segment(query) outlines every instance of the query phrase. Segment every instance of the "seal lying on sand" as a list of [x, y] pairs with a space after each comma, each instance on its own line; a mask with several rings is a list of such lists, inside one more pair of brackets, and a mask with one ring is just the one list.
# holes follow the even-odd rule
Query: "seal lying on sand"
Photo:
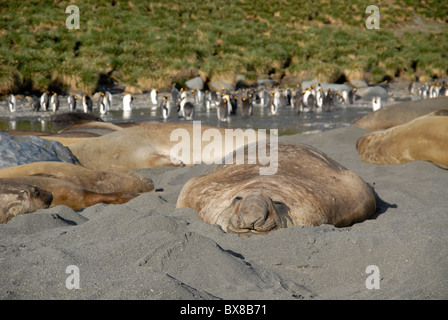
[[0, 180], [0, 223], [3, 223], [18, 215], [33, 212], [40, 209], [49, 207], [53, 199], [52, 194], [45, 190], [26, 184], [16, 182]]
[[379, 164], [401, 164], [418, 160], [424, 160], [432, 162], [439, 165], [448, 166], [448, 110], [441, 110], [418, 118], [410, 122], [381, 131], [369, 133], [358, 139], [356, 146], [357, 151], [363, 161], [368, 163]]
[[442, 109], [448, 109], [448, 97], [439, 97], [432, 99], [428, 99], [412, 102], [406, 102], [383, 107], [377, 111], [371, 113], [367, 115], [355, 122], [354, 126], [365, 129], [370, 130], [388, 129], [389, 128], [406, 123], [426, 114]]
[[50, 207], [53, 207], [59, 205], [65, 205], [75, 210], [82, 209], [99, 203], [112, 204], [120, 204], [125, 203], [139, 195], [138, 193], [123, 192], [103, 193], [97, 193], [70, 182], [65, 180], [58, 179], [39, 176], [23, 176], [6, 179], [0, 179], [0, 182], [7, 181], [11, 181], [18, 182], [34, 186], [51, 192], [53, 196], [53, 200]]
[[8, 167], [0, 170], [0, 178], [11, 178], [34, 175], [65, 180], [97, 193], [130, 192], [137, 193], [154, 191], [154, 186], [151, 180], [137, 173], [120, 173], [92, 170], [80, 166], [62, 162], [48, 161], [44, 162], [36, 162], [24, 165]]
[[[178, 198], [176, 208], [190, 207], [198, 211], [199, 217], [207, 223], [220, 225], [225, 232], [245, 233], [249, 232], [263, 234], [279, 228], [301, 225], [309, 225], [332, 224], [338, 227], [344, 227], [363, 220], [371, 216], [376, 210], [375, 198], [372, 189], [356, 174], [350, 171], [318, 150], [308, 146], [289, 143], [278, 143], [278, 168], [275, 175], [259, 175], [260, 163], [254, 164], [231, 164], [222, 166], [210, 174], [192, 178], [185, 184]], [[245, 149], [255, 148], [253, 144]]]
[[111, 123], [95, 121], [81, 121], [81, 122], [73, 124], [62, 130], [57, 133], [42, 136], [42, 138], [59, 142], [66, 146], [73, 144], [77, 142], [84, 141], [93, 138], [99, 137], [122, 129], [122, 128], [118, 126]]
[[[222, 128], [199, 125], [196, 128], [194, 123], [177, 123], [141, 122], [106, 135], [72, 144], [68, 146], [71, 151], [83, 166], [91, 169], [118, 172], [126, 172], [132, 169], [137, 169], [164, 166], [178, 166], [186, 164], [193, 164], [195, 158], [200, 158], [203, 162], [221, 159], [226, 155], [225, 144], [226, 131]], [[208, 134], [215, 133], [221, 136], [220, 143], [221, 148], [212, 154], [202, 153], [211, 144], [217, 142], [212, 139], [204, 142], [203, 136], [206, 130]], [[188, 151], [173, 159], [171, 153], [174, 147], [184, 143]], [[185, 135], [187, 141], [175, 138], [171, 141], [171, 135], [176, 132]], [[243, 130], [235, 135], [241, 137], [245, 136]]]

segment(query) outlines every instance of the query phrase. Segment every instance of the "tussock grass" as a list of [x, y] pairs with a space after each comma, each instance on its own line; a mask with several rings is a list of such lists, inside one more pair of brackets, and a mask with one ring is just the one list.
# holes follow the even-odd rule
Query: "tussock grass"
[[45, 1], [30, 3], [6, 0], [0, 6], [0, 94], [27, 89], [40, 91], [58, 86], [60, 90], [78, 89], [88, 92], [97, 90], [99, 75], [112, 72], [110, 77], [126, 86], [144, 90], [154, 87], [169, 87], [174, 76], [183, 67], [199, 69], [210, 80], [235, 81], [235, 76], [242, 74], [253, 81], [260, 75], [310, 77], [317, 78], [321, 81], [335, 81], [343, 75], [348, 79], [368, 78], [369, 81], [380, 82], [386, 77], [406, 76], [445, 77], [448, 73], [448, 6], [445, 1], [391, 0], [380, 3], [380, 30], [366, 30], [365, 25], [367, 0], [342, 1], [275, 0], [233, 0], [195, 1], [165, 0], [157, 2], [89, 0], [76, 3], [80, 10], [80, 30], [67, 30], [65, 9], [72, 1]]

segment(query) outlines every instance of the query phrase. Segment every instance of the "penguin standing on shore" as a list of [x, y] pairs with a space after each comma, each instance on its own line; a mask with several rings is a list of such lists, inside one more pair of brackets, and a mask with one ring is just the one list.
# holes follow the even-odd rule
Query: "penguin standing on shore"
[[217, 107], [217, 117], [219, 121], [226, 122], [229, 120], [228, 115], [228, 102], [227, 97], [223, 97]]
[[133, 106], [133, 98], [131, 94], [125, 94], [123, 98], [123, 111], [126, 112], [130, 112], [132, 110]]
[[324, 94], [323, 106], [323, 110], [328, 112], [332, 110], [334, 105], [334, 95], [330, 88], [327, 92], [328, 93]]
[[250, 94], [246, 97], [243, 97], [241, 100], [241, 111], [243, 116], [251, 116], [253, 112], [252, 98], [252, 94]]
[[410, 81], [408, 88], [409, 93], [413, 95], [414, 93], [415, 95], [416, 89], [415, 83], [414, 81]]
[[353, 104], [354, 102], [355, 94], [357, 90], [358, 89], [354, 88], [349, 90], [344, 90], [342, 93], [342, 98], [345, 104]]
[[316, 111], [322, 111], [324, 103], [324, 93], [322, 88], [320, 86], [316, 93]]
[[306, 112], [312, 112], [315, 106], [315, 101], [314, 90], [309, 88], [303, 92], [303, 111]]
[[83, 107], [83, 111], [86, 113], [91, 113], [93, 109], [93, 105], [92, 100], [89, 95], [83, 95], [82, 102]]
[[59, 108], [59, 98], [56, 92], [53, 92], [53, 94], [50, 99], [50, 107], [53, 112], [57, 112]]
[[191, 120], [193, 119], [194, 111], [194, 106], [192, 102], [188, 101], [188, 98], [186, 97], [184, 98], [183, 98], [179, 105], [178, 114], [180, 118], [183, 118], [187, 120]]
[[205, 107], [207, 112], [210, 111], [210, 110], [212, 106], [212, 96], [211, 92], [207, 90], [204, 94], [204, 101]]
[[270, 101], [269, 111], [271, 115], [276, 115], [278, 112], [279, 107], [280, 103], [280, 93], [277, 91], [270, 93], [271, 98]]
[[160, 111], [161, 116], [163, 120], [167, 120], [170, 114], [171, 110], [170, 100], [169, 102], [166, 96], [164, 96], [161, 101], [159, 109]]
[[41, 106], [41, 110], [46, 111], [47, 111], [49, 103], [48, 91], [46, 91], [41, 95], [40, 102]]
[[76, 103], [77, 97], [73, 95], [69, 95], [67, 99], [68, 107], [69, 107], [69, 111], [72, 112], [76, 110]]
[[299, 90], [292, 93], [292, 102], [294, 110], [295, 113], [299, 113], [303, 112], [303, 93]]
[[377, 110], [381, 109], [382, 105], [381, 101], [381, 97], [374, 97], [372, 100], [372, 107], [373, 111], [377, 111]]
[[11, 113], [15, 113], [16, 112], [16, 108], [17, 102], [16, 97], [12, 94], [10, 94], [8, 98], [8, 108]]
[[157, 106], [158, 104], [157, 97], [158, 91], [156, 89], [152, 89], [150, 93], [151, 104], [154, 106]]
[[113, 98], [112, 94], [108, 91], [105, 92], [106, 99], [107, 97], [108, 102], [106, 106], [106, 113], [109, 113], [112, 107], [113, 99]]
[[98, 102], [98, 108], [100, 112], [101, 115], [104, 115], [108, 113], [110, 109], [110, 104], [109, 106], [110, 101], [109, 98], [105, 92], [101, 92]]

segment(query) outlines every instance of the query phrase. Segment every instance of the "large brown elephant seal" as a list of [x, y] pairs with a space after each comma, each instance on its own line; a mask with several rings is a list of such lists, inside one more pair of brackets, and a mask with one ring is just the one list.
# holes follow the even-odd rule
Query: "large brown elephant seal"
[[[196, 123], [174, 122], [167, 123], [151, 122], [141, 122], [97, 138], [90, 139], [67, 146], [83, 166], [91, 169], [118, 172], [126, 172], [132, 169], [138, 169], [163, 166], [177, 166], [194, 164], [196, 158], [209, 163], [213, 161], [222, 159], [228, 152], [226, 144], [227, 129], [202, 125]], [[259, 134], [255, 134], [255, 139], [246, 139], [248, 131], [240, 130], [232, 131], [238, 139], [242, 137], [243, 141], [266, 139]], [[175, 152], [173, 157], [173, 150], [180, 150], [179, 144], [186, 145], [184, 152]], [[218, 135], [218, 139], [210, 138]], [[217, 148], [210, 148], [211, 144]], [[232, 148], [231, 152], [237, 148]]]
[[278, 168], [275, 175], [259, 175], [260, 164], [234, 164], [224, 165], [207, 175], [192, 178], [185, 184], [178, 198], [176, 208], [191, 207], [199, 213], [199, 217], [207, 223], [220, 225], [224, 231], [240, 233], [267, 233], [276, 229], [292, 226], [330, 224], [340, 227], [348, 226], [372, 216], [376, 209], [375, 198], [372, 188], [368, 185], [355, 173], [347, 169], [321, 152], [309, 146], [287, 143], [278, 143]]
[[379, 164], [401, 164], [413, 161], [420, 160], [429, 161], [439, 165], [448, 166], [448, 110], [441, 110], [418, 118], [410, 122], [381, 131], [369, 133], [358, 139], [356, 146], [357, 151], [363, 161], [368, 163]]
[[30, 213], [40, 209], [49, 207], [53, 199], [52, 193], [37, 187], [31, 185], [10, 181], [4, 181], [0, 180], [0, 223], [4, 223], [16, 216], [21, 214]]
[[369, 130], [387, 129], [399, 125], [406, 123], [426, 114], [442, 109], [448, 109], [448, 97], [439, 97], [437, 98], [420, 100], [420, 101], [405, 102], [384, 107], [374, 112], [368, 114], [354, 123], [354, 126]]
[[53, 198], [50, 208], [59, 205], [65, 205], [75, 210], [82, 209], [99, 203], [112, 204], [120, 204], [125, 203], [139, 195], [138, 193], [123, 192], [103, 193], [97, 193], [70, 182], [69, 181], [53, 178], [38, 176], [24, 176], [20, 177], [17, 177], [5, 179], [0, 179], [0, 182], [5, 181], [12, 181], [26, 184], [40, 188], [52, 192]]
[[97, 193], [130, 192], [136, 193], [149, 192], [154, 191], [154, 185], [152, 180], [134, 172], [126, 173], [119, 173], [87, 169], [81, 166], [62, 162], [48, 161], [44, 162], [35, 162], [23, 165], [7, 167], [0, 170], [0, 178], [13, 178], [23, 176], [37, 175], [47, 177], [65, 180]]

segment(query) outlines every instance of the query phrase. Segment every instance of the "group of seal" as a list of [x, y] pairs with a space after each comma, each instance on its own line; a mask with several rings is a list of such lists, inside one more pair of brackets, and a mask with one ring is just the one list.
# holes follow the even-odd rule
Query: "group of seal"
[[[185, 184], [178, 198], [176, 208], [191, 207], [197, 211], [201, 219], [207, 223], [220, 225], [224, 231], [242, 234], [265, 234], [280, 228], [301, 225], [333, 224], [338, 227], [344, 227], [368, 218], [376, 211], [374, 190], [356, 174], [313, 147], [297, 144], [267, 142], [270, 149], [278, 147], [278, 170], [272, 175], [260, 175], [260, 168], [266, 166], [258, 161], [222, 165], [210, 174], [192, 178]], [[18, 214], [32, 212], [38, 209], [64, 204], [74, 209], [81, 209], [96, 203], [124, 203], [144, 192], [155, 191], [151, 180], [129, 171], [149, 167], [192, 164], [196, 153], [203, 151], [209, 145], [203, 141], [200, 148], [194, 147], [194, 136], [198, 134], [191, 123], [169, 123], [147, 122], [118, 125], [92, 122], [72, 125], [58, 134], [41, 136], [60, 141], [69, 148], [81, 165], [58, 162], [38, 162], [0, 169], [0, 195], [7, 200], [1, 207], [3, 222]], [[173, 163], [171, 150], [178, 141], [171, 141], [170, 134], [176, 129], [183, 129], [189, 136], [189, 152], [180, 156], [177, 163]], [[230, 151], [223, 148], [201, 161], [221, 160], [226, 156], [234, 156], [236, 148]], [[225, 140], [225, 129], [201, 125], [199, 132], [201, 136], [208, 129], [216, 130]], [[244, 146], [246, 161], [252, 148], [258, 148], [256, 142]], [[19, 197], [19, 185], [30, 195]], [[19, 209], [16, 204], [18, 198], [24, 203]], [[7, 185], [14, 185], [16, 189], [6, 189]], [[220, 145], [225, 146], [224, 139]]]
[[363, 161], [368, 163], [377, 164], [403, 164], [408, 162], [421, 160], [431, 162], [443, 168], [448, 168], [448, 110], [439, 110], [417, 118], [409, 122], [380, 131], [375, 131], [367, 134], [358, 139], [356, 146], [357, 151]]
[[402, 164], [413, 161], [428, 161], [443, 168], [448, 168], [448, 97], [438, 97], [437, 98], [404, 103], [388, 106], [365, 116], [357, 121], [354, 125], [361, 128], [374, 131], [359, 138], [356, 144], [357, 151], [362, 161], [374, 164]]

